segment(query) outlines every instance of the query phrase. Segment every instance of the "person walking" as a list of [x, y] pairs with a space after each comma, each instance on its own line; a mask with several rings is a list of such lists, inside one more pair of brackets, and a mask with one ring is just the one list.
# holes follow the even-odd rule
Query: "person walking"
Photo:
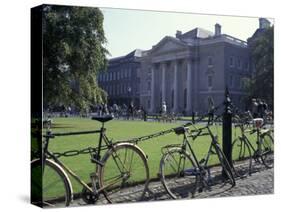
[[252, 110], [253, 118], [257, 118], [258, 116], [258, 104], [256, 100], [256, 99], [253, 98], [252, 101]]
[[263, 104], [261, 99], [258, 99], [257, 102], [258, 106], [257, 107], [258, 118], [263, 118], [264, 111], [263, 110]]

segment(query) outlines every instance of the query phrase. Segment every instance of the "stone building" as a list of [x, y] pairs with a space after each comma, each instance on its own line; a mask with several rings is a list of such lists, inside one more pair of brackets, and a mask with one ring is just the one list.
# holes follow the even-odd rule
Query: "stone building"
[[112, 105], [115, 103], [119, 105], [128, 104], [133, 101], [135, 106], [138, 107], [140, 103], [140, 63], [139, 58], [141, 57], [142, 51], [137, 49], [126, 55], [108, 60], [109, 62], [108, 67], [106, 71], [101, 73], [98, 77], [98, 81], [100, 86], [108, 93], [108, 104]]
[[251, 76], [250, 59], [249, 50], [246, 42], [226, 34], [222, 34], [220, 24], [215, 25], [214, 33], [200, 28], [196, 28], [185, 33], [177, 31], [175, 37], [167, 36], [161, 40], [149, 50], [143, 53], [141, 60], [141, 69], [140, 102], [149, 112], [159, 112], [162, 102], [165, 101], [167, 105], [168, 111], [178, 113], [191, 114], [192, 111], [199, 112], [206, 112], [208, 108], [208, 97], [212, 97], [215, 104], [220, 104], [224, 99], [225, 86], [228, 86], [230, 92], [234, 103], [243, 109], [242, 99], [245, 94], [243, 87], [243, 78]]
[[[208, 97], [212, 98], [216, 106], [224, 101], [225, 88], [228, 87], [232, 100], [236, 106], [243, 110], [245, 107], [244, 103], [245, 91], [243, 83], [245, 78], [250, 77], [254, 69], [250, 57], [248, 43], [232, 36], [222, 33], [222, 25], [216, 24], [213, 32], [200, 28], [196, 28], [185, 33], [177, 31], [175, 37], [166, 36], [150, 49], [146, 51], [136, 49], [127, 55], [115, 58], [109, 60], [108, 70], [100, 74], [98, 80], [101, 87], [106, 90], [109, 96], [108, 101], [110, 105], [115, 103], [120, 104], [129, 104], [132, 100], [136, 106], [143, 106], [149, 113], [158, 113], [164, 100], [166, 104], [168, 112], [182, 113], [188, 115], [194, 112], [205, 113], [208, 109]], [[259, 18], [259, 27], [252, 37], [258, 36], [266, 27], [270, 26], [270, 22], [263, 18]], [[251, 43], [251, 37], [247, 40]]]

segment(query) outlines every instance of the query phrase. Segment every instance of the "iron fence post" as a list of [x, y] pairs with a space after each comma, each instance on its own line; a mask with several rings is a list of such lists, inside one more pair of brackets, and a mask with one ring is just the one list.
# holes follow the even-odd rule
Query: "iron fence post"
[[[232, 165], [232, 124], [232, 116], [231, 101], [228, 88], [226, 86], [225, 93], [224, 109], [223, 118], [223, 151], [230, 165], [231, 167]], [[224, 175], [224, 170], [223, 173]]]

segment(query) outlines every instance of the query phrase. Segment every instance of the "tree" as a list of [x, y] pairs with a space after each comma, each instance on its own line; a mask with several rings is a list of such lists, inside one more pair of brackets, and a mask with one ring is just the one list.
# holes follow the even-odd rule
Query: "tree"
[[273, 26], [263, 30], [257, 37], [253, 38], [249, 45], [254, 68], [253, 77], [249, 80], [245, 80], [245, 83], [249, 92], [250, 96], [263, 99], [273, 108], [274, 99], [273, 98], [273, 90], [274, 68], [274, 46], [273, 42], [274, 28]]
[[44, 80], [43, 84], [44, 106], [46, 108], [54, 106], [68, 106], [72, 105], [81, 110], [85, 110], [94, 104], [106, 101], [106, 93], [98, 86], [97, 79], [97, 75], [100, 71], [105, 70], [107, 64], [106, 59], [108, 52], [104, 46], [106, 44], [106, 40], [103, 28], [103, 14], [98, 8], [84, 7], [77, 7], [50, 5], [45, 5], [43, 8], [43, 73]]

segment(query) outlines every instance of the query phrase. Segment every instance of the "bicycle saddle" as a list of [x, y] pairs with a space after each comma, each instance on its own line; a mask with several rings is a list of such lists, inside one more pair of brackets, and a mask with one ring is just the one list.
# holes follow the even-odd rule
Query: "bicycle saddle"
[[93, 115], [92, 120], [94, 120], [104, 123], [113, 119], [114, 117], [111, 115], [105, 115], [103, 116], [94, 116]]
[[174, 129], [174, 132], [178, 135], [183, 134], [189, 129], [186, 127], [181, 127], [183, 126], [179, 127], [178, 127]]

